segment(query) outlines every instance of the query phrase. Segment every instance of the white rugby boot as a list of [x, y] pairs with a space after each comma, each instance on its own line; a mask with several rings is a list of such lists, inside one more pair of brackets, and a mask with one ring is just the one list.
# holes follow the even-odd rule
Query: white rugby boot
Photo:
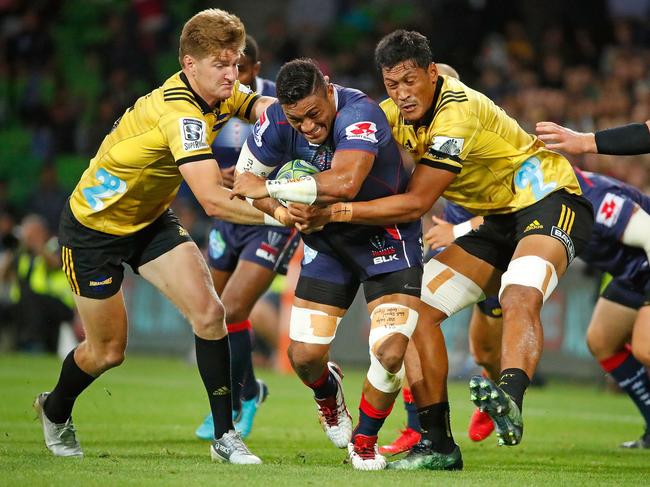
[[353, 468], [359, 470], [383, 470], [387, 464], [385, 457], [378, 453], [377, 436], [369, 436], [358, 434], [354, 437], [354, 441], [348, 444], [348, 454]]
[[351, 440], [352, 432], [352, 419], [345, 403], [342, 385], [343, 374], [339, 366], [333, 362], [328, 362], [327, 367], [337, 383], [337, 390], [336, 395], [322, 399], [315, 398], [318, 408], [319, 418], [322, 426], [328, 437], [337, 448], [346, 448]]
[[50, 392], [43, 392], [36, 397], [33, 406], [41, 422], [46, 446], [55, 456], [68, 457], [83, 457], [83, 452], [76, 436], [76, 431], [71, 417], [64, 423], [58, 424], [49, 420], [43, 410], [43, 406]]

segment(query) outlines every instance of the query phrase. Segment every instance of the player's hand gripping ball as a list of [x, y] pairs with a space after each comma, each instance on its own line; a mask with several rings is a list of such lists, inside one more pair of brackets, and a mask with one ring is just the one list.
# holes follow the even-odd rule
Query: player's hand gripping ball
[[[298, 159], [294, 159], [284, 164], [279, 170], [275, 176], [275, 179], [297, 180], [304, 177], [320, 172], [317, 167], [306, 161]], [[289, 203], [284, 200], [278, 199], [281, 204], [286, 207]]]

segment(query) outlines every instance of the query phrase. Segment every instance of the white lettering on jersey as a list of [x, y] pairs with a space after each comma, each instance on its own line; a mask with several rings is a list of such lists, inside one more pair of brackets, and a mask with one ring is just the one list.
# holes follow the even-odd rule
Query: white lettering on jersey
[[378, 143], [376, 136], [377, 128], [375, 122], [366, 121], [362, 121], [350, 125], [346, 127], [346, 140], [362, 140], [374, 143]]
[[457, 138], [442, 136], [434, 136], [432, 143], [430, 147], [435, 151], [451, 156], [458, 156], [461, 154], [464, 144], [464, 138]]
[[208, 145], [206, 141], [206, 122], [202, 120], [193, 118], [181, 118], [179, 121], [183, 149], [189, 152], [208, 148]]
[[622, 197], [612, 193], [607, 193], [601, 203], [596, 215], [596, 222], [609, 227], [612, 227], [617, 221], [625, 201]]
[[262, 147], [262, 136], [263, 134], [270, 124], [270, 122], [268, 118], [265, 110], [262, 114], [259, 119], [256, 123], [253, 130], [254, 141], [258, 147]]

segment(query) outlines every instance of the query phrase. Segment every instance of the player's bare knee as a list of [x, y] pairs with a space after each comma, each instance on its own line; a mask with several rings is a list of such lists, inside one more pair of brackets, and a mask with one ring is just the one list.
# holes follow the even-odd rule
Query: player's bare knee
[[304, 377], [310, 374], [312, 370], [318, 367], [323, 363], [324, 357], [323, 352], [317, 347], [310, 346], [310, 344], [292, 341], [288, 349], [288, 356], [293, 368], [300, 377]]
[[407, 346], [409, 340], [407, 336], [397, 333], [390, 336], [375, 349], [375, 355], [384, 369], [393, 374], [397, 373], [402, 367]]
[[472, 348], [472, 353], [475, 363], [482, 367], [489, 367], [495, 364], [499, 364], [501, 356], [500, 350], [493, 346], [486, 344], [475, 345]]
[[609, 340], [607, 336], [599, 327], [589, 326], [586, 335], [586, 344], [592, 355], [599, 360], [603, 360], [608, 358], [620, 351], [613, 344], [611, 340]]
[[528, 314], [532, 316], [539, 315], [543, 302], [543, 296], [539, 290], [533, 287], [515, 284], [511, 284], [501, 290], [500, 302], [504, 317], [515, 312]]
[[202, 307], [194, 311], [189, 318], [195, 334], [203, 338], [209, 339], [225, 335], [225, 311], [223, 306], [219, 301], [215, 300]]
[[89, 348], [92, 355], [92, 361], [97, 372], [102, 373], [123, 363], [125, 359], [125, 353], [126, 343], [119, 341], [109, 341]]

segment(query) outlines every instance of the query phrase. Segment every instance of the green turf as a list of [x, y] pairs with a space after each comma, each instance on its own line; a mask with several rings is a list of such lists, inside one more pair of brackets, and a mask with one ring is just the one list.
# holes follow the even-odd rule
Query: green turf
[[[235, 466], [210, 463], [207, 444], [194, 439], [193, 430], [206, 412], [206, 403], [196, 368], [177, 360], [130, 356], [123, 366], [99, 379], [79, 400], [74, 416], [86, 457], [82, 460], [54, 458], [45, 450], [39, 425], [34, 419], [31, 403], [36, 393], [52, 387], [58, 375], [59, 360], [37, 356], [0, 355], [0, 485], [53, 485], [76, 486], [113, 485], [233, 485], [237, 487], [281, 485], [359, 485], [376, 487], [382, 485], [495, 485], [504, 486], [545, 485], [650, 485], [650, 451], [623, 451], [616, 447], [621, 441], [636, 438], [641, 432], [641, 418], [625, 396], [607, 394], [589, 386], [551, 385], [542, 390], [528, 391], [524, 413], [526, 428], [523, 444], [514, 448], [496, 447], [493, 437], [480, 444], [472, 444], [465, 436], [466, 423], [472, 409], [465, 384], [457, 383], [450, 385], [453, 430], [463, 452], [466, 470], [459, 472], [357, 472], [344, 462], [345, 452], [330, 445], [316, 420], [315, 407], [308, 391], [296, 378], [261, 370], [258, 375], [266, 380], [272, 393], [260, 411], [248, 446], [266, 462], [261, 466]], [[363, 374], [359, 371], [347, 371], [345, 382], [348, 403], [355, 417]], [[398, 405], [384, 428], [382, 440], [390, 440], [404, 419]]]

